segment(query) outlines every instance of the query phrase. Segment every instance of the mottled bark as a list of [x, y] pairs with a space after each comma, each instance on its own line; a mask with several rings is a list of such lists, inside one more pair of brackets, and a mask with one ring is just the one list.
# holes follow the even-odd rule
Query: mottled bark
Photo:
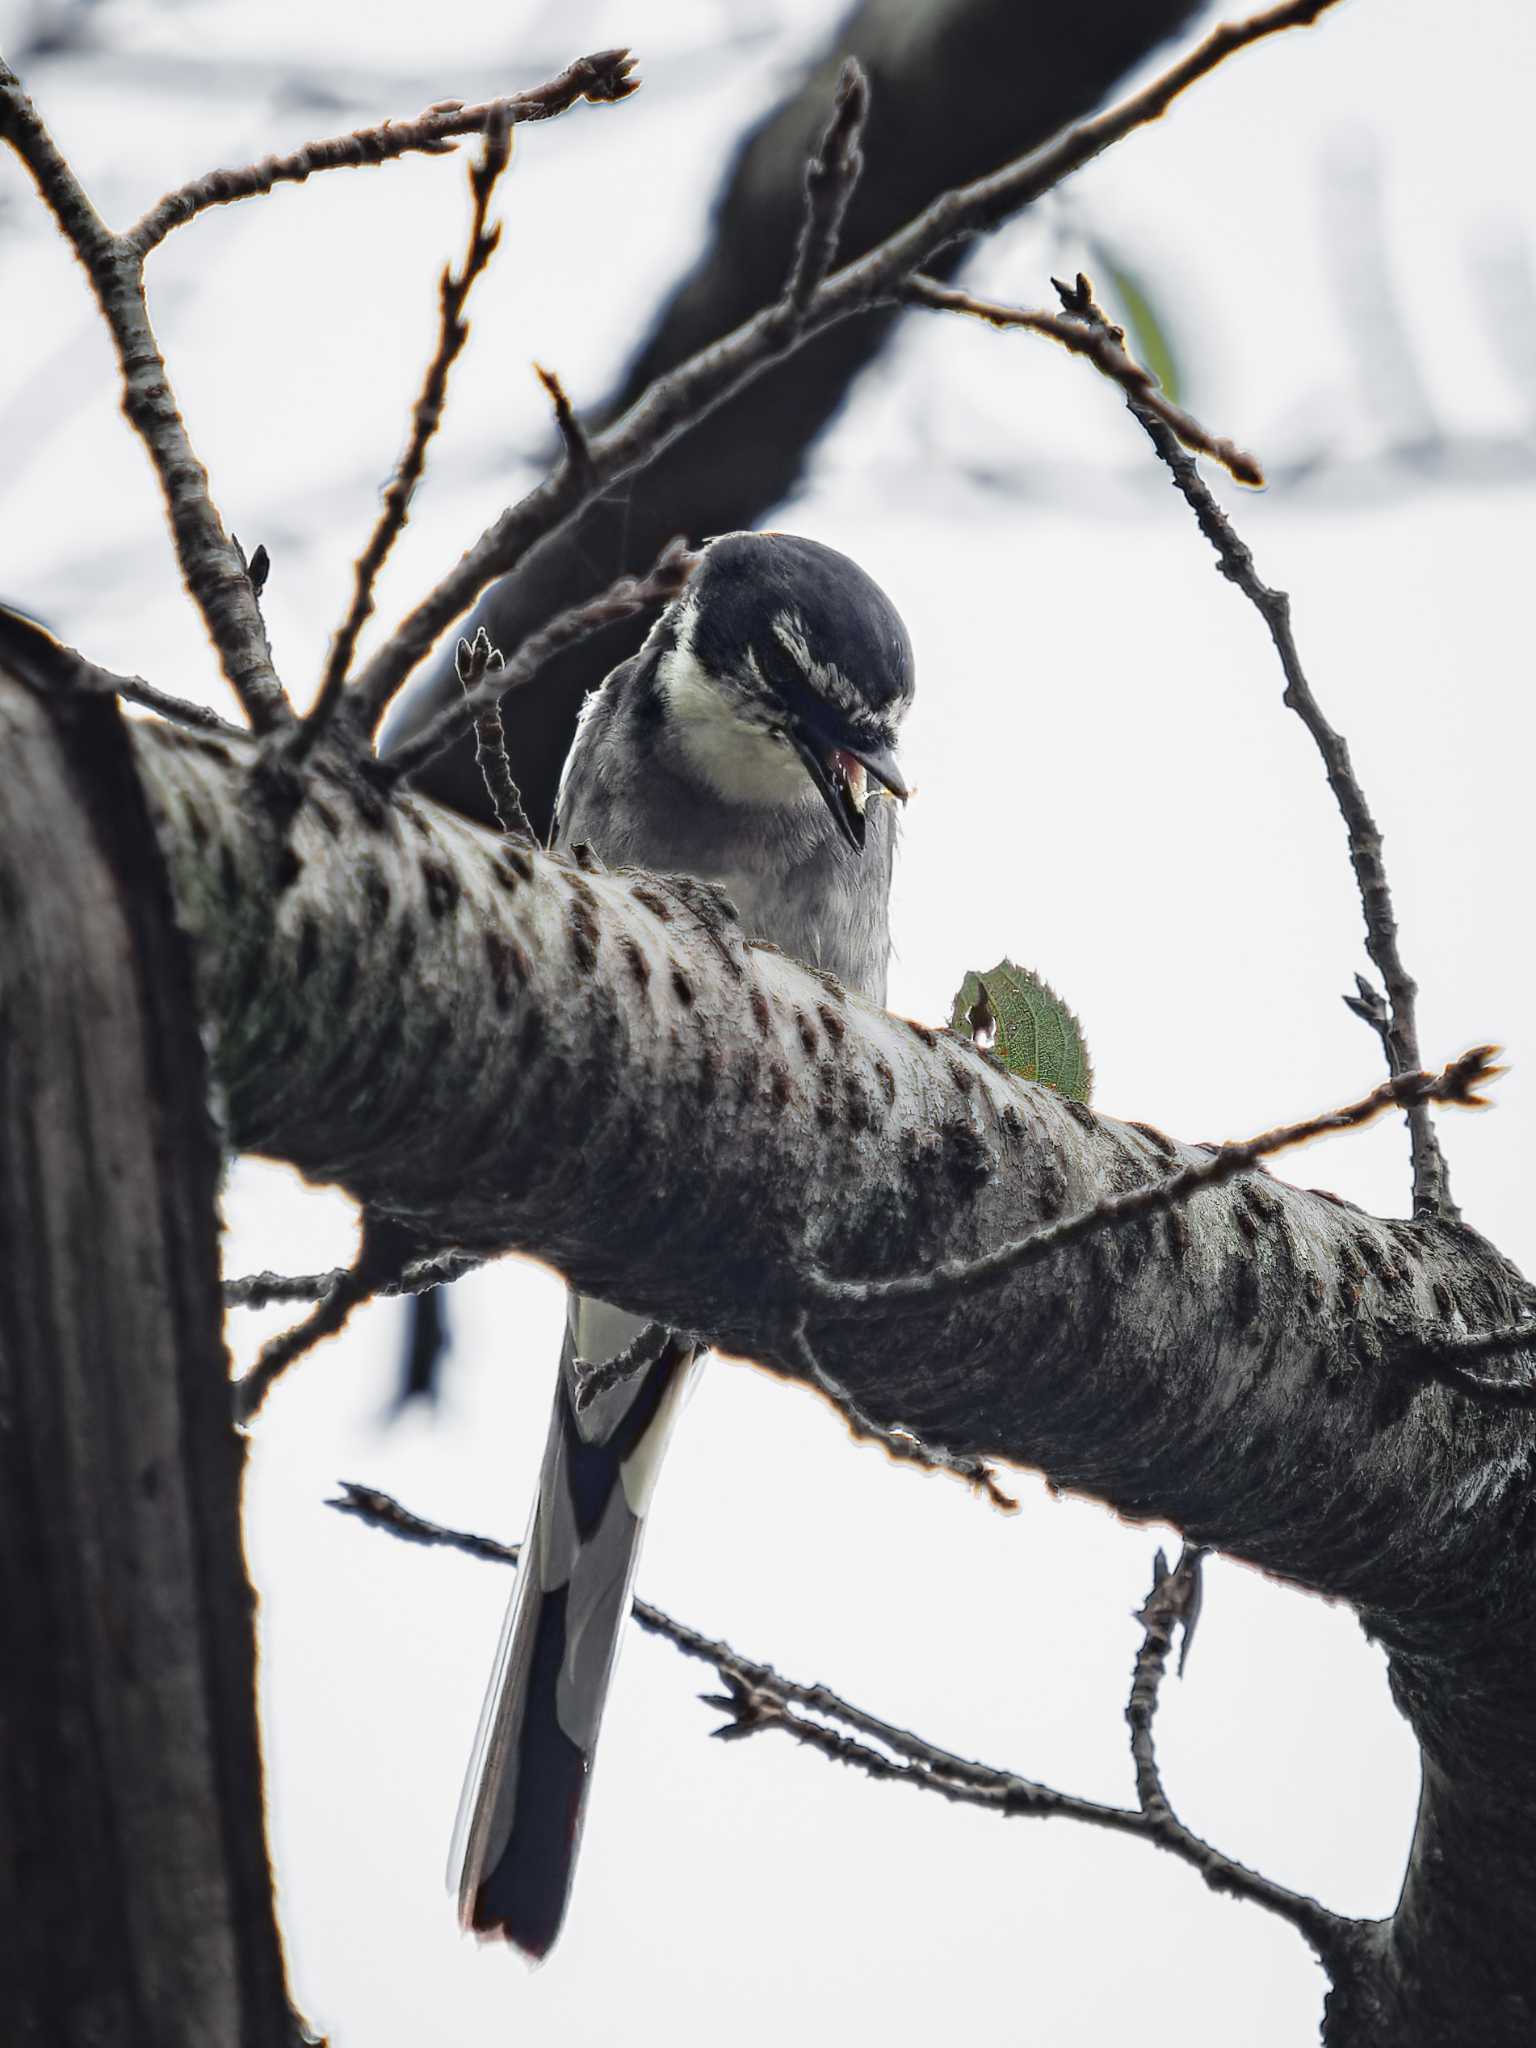
[[1496, 1250], [1462, 1227], [1380, 1218], [1258, 1172], [1196, 1197], [1185, 1210], [1091, 1240], [987, 1292], [901, 1313], [828, 1311], [804, 1285], [810, 1261], [842, 1276], [903, 1272], [983, 1249], [1200, 1153], [1013, 1080], [967, 1043], [881, 1013], [771, 951], [746, 945], [697, 888], [581, 869], [506, 843], [422, 802], [385, 806], [362, 784], [331, 774], [300, 812], [280, 861], [237, 797], [241, 763], [231, 743], [143, 726], [135, 744], [172, 859], [235, 1143], [278, 1155], [445, 1240], [536, 1253], [587, 1289], [794, 1372], [788, 1319], [802, 1305], [818, 1361], [875, 1415], [953, 1449], [1003, 1457], [1354, 1606], [1390, 1655], [1394, 1691], [1426, 1750], [1426, 1800], [1400, 1914], [1359, 1937], [1359, 1966], [1334, 2000], [1336, 2041], [1529, 2041], [1536, 1973], [1524, 1923], [1536, 1886], [1536, 1598], [1529, 1569], [1536, 1465], [1529, 1422], [1415, 1378], [1394, 1354], [1406, 1332], [1477, 1327], [1513, 1314], [1522, 1284]]
[[0, 1411], [0, 2005], [5, 2041], [35, 2048], [274, 2048], [293, 2039], [265, 1850], [251, 1618], [239, 1528], [240, 1457], [230, 1418], [221, 1315], [215, 1197], [219, 1162], [186, 948], [179, 938], [125, 729], [110, 699], [49, 704], [8, 680], [0, 684]]
[[[1523, 1285], [1497, 1251], [1459, 1225], [1382, 1219], [1259, 1172], [1199, 1195], [1182, 1210], [1087, 1240], [993, 1288], [899, 1311], [828, 1306], [805, 1280], [812, 1263], [839, 1277], [908, 1272], [981, 1250], [1202, 1153], [1013, 1080], [968, 1043], [878, 1011], [770, 950], [750, 946], [699, 886], [581, 868], [502, 841], [425, 802], [385, 802], [356, 771], [322, 763], [285, 831], [264, 805], [247, 743], [141, 722], [131, 741], [196, 966], [199, 1005], [232, 1143], [285, 1158], [440, 1241], [532, 1252], [589, 1290], [796, 1373], [791, 1317], [803, 1307], [816, 1360], [873, 1416], [955, 1450], [1006, 1458], [1353, 1606], [1389, 1653], [1394, 1691], [1425, 1750], [1425, 1798], [1401, 1907], [1392, 1921], [1356, 1927], [1330, 2003], [1329, 2039], [1349, 2044], [1529, 2041], [1536, 1973], [1524, 1923], [1536, 1885], [1536, 1649], [1531, 1422], [1415, 1376], [1397, 1354], [1403, 1336], [1509, 1320]], [[85, 1002], [77, 1063], [122, 1054]], [[127, 846], [119, 875], [128, 894], [151, 884]], [[201, 1367], [222, 1396], [222, 1360]]]

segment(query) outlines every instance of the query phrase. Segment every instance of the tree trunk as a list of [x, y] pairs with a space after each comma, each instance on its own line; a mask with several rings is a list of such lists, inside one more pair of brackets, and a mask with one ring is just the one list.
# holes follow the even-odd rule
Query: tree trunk
[[6, 2041], [41, 2048], [268, 2048], [293, 2039], [268, 1873], [255, 1705], [252, 1606], [238, 1527], [241, 1453], [232, 1425], [221, 1319], [216, 1204], [219, 1158], [186, 945], [178, 932], [125, 727], [110, 699], [48, 701], [7, 677], [0, 684], [0, 1331], [0, 1879], [0, 2001]]

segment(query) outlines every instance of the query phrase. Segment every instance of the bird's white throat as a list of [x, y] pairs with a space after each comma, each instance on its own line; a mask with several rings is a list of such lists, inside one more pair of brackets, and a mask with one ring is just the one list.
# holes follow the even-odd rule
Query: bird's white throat
[[783, 806], [817, 801], [815, 789], [793, 745], [734, 704], [697, 661], [684, 634], [677, 645], [662, 657], [657, 672], [658, 689], [666, 708], [669, 734], [691, 772], [724, 800], [740, 804]]

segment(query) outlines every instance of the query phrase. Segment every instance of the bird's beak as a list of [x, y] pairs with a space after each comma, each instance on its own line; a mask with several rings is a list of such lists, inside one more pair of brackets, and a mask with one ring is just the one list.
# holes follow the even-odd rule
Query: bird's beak
[[904, 801], [910, 794], [890, 749], [853, 749], [820, 744], [811, 735], [796, 729], [793, 741], [812, 779], [848, 843], [857, 851], [862, 851], [866, 841], [868, 788], [867, 774], [871, 774], [892, 795]]

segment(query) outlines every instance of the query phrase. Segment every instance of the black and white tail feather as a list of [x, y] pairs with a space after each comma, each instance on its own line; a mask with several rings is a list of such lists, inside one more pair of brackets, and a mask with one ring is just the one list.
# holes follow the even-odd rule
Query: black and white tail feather
[[656, 1471], [700, 1359], [696, 1346], [669, 1337], [653, 1364], [577, 1409], [574, 1361], [607, 1359], [630, 1344], [647, 1324], [587, 1297], [571, 1297], [558, 1386], [537, 1494], [472, 1758], [453, 1852], [462, 1925], [504, 1937], [536, 1959], [548, 1953], [563, 1920], [583, 1824], [591, 1766]]
[[[901, 620], [882, 591], [849, 559], [815, 542], [780, 534], [732, 534], [711, 542], [685, 593], [660, 619], [639, 654], [619, 667], [586, 703], [558, 797], [558, 843], [589, 842], [607, 864], [686, 874], [721, 885], [735, 901], [746, 935], [834, 973], [849, 989], [883, 1002], [889, 951], [888, 902], [897, 808], [876, 795], [907, 796], [892, 749], [913, 689], [911, 649]], [[596, 1743], [657, 1468], [701, 1354], [689, 1339], [671, 1336], [653, 1363], [577, 1408], [573, 1361], [611, 1359], [638, 1337], [643, 1321], [590, 1298], [573, 1296], [538, 1494], [475, 1745], [455, 1837], [454, 1875], [463, 1925], [544, 1957], [558, 1934], [569, 1898]]]

